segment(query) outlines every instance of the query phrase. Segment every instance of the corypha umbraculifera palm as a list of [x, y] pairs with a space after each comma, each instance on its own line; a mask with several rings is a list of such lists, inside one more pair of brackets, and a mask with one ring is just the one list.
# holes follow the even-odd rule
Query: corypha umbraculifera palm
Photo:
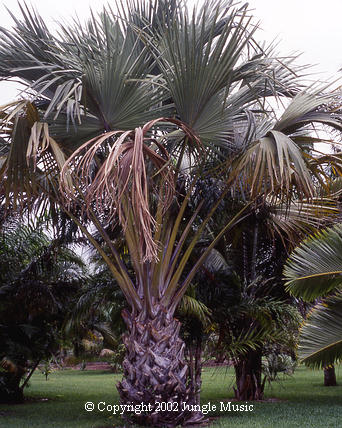
[[[186, 383], [186, 366], [183, 356], [183, 344], [178, 335], [180, 323], [172, 316], [193, 277], [205, 259], [205, 252], [184, 277], [183, 271], [197, 242], [219, 204], [219, 200], [214, 203], [206, 217], [198, 219], [201, 201], [186, 222], [182, 221], [189, 199], [193, 197], [195, 180], [203, 173], [208, 174], [207, 161], [221, 163], [221, 198], [229, 190], [231, 182], [250, 174], [245, 186], [252, 196], [271, 193], [281, 198], [294, 192], [311, 198], [314, 194], [312, 175], [325, 176], [319, 167], [328, 160], [303, 156], [302, 144], [307, 146], [307, 139], [299, 140], [304, 128], [313, 121], [328, 123], [340, 130], [340, 117], [316, 109], [329, 99], [318, 91], [295, 99], [275, 129], [264, 127], [265, 135], [255, 132], [255, 117], [268, 117], [272, 110], [266, 101], [268, 97], [292, 97], [299, 93], [298, 68], [292, 66], [294, 58], [276, 58], [272, 49], [262, 49], [254, 37], [256, 27], [248, 15], [248, 8], [229, 1], [208, 1], [190, 15], [182, 3], [157, 1], [152, 2], [130, 1], [127, 10], [116, 13], [105, 10], [85, 26], [60, 27], [59, 37], [52, 35], [40, 17], [23, 7], [23, 22], [15, 18], [15, 31], [2, 30], [3, 38], [0, 44], [0, 75], [6, 78], [17, 77], [25, 84], [27, 99], [5, 106], [2, 110], [1, 170], [1, 191], [8, 208], [25, 207], [32, 201], [38, 206], [45, 203], [63, 210], [74, 220], [105, 260], [132, 309], [123, 314], [129, 328], [125, 340], [127, 355], [124, 365], [124, 379], [119, 386], [122, 401], [136, 404], [151, 403], [153, 411], [136, 416], [140, 423], [165, 426], [200, 420], [200, 415], [181, 411], [181, 401], [192, 401]], [[135, 275], [130, 275], [120, 254], [107, 233], [108, 225], [121, 227]], [[110, 250], [110, 257], [88, 230], [86, 220], [91, 221]], [[179, 411], [155, 412], [157, 400], [174, 402]], [[207, 250], [245, 214], [231, 217]], [[337, 169], [340, 161], [337, 155], [334, 159]]]

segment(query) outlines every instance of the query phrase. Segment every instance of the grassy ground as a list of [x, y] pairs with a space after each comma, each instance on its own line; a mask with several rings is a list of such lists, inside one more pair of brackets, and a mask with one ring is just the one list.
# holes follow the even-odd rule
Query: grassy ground
[[[320, 427], [341, 427], [342, 413], [342, 387], [322, 387], [323, 373], [319, 371], [312, 371], [301, 366], [292, 377], [266, 387], [266, 398], [274, 398], [278, 400], [253, 403], [253, 411], [246, 412], [220, 411], [222, 401], [227, 408], [229, 400], [232, 396], [233, 374], [232, 369], [221, 368], [217, 369], [209, 368], [204, 369], [203, 378], [202, 404], [217, 405], [217, 410], [207, 415], [211, 417], [220, 416], [212, 420], [212, 428], [227, 427], [263, 428]], [[52, 373], [48, 381], [39, 373], [34, 375], [30, 387], [25, 392], [29, 400], [24, 405], [0, 405], [0, 428], [100, 428], [112, 426], [117, 428], [126, 425], [119, 417], [108, 412], [96, 410], [87, 413], [84, 408], [85, 403], [90, 401], [95, 403], [104, 402], [108, 405], [118, 404], [118, 396], [114, 386], [121, 377], [107, 372], [66, 370]], [[339, 381], [339, 367], [337, 373]]]

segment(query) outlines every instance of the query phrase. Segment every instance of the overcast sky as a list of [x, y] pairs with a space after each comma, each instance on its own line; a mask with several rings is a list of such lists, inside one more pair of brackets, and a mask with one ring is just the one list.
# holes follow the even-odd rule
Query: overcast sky
[[[260, 22], [261, 31], [259, 33], [259, 38], [270, 42], [277, 37], [280, 41], [278, 52], [284, 55], [296, 52], [303, 52], [301, 63], [306, 64], [316, 64], [317, 79], [336, 78], [338, 69], [342, 67], [342, 27], [341, 23], [342, 11], [342, 0], [327, 0], [323, 2], [319, 0], [250, 0], [249, 3], [254, 15]], [[54, 21], [62, 19], [71, 20], [76, 13], [81, 20], [89, 16], [90, 5], [95, 11], [100, 9], [108, 1], [98, 0], [29, 0], [26, 2], [36, 7], [49, 25], [53, 25]], [[12, 0], [0, 0], [0, 25], [7, 27], [11, 27], [11, 20], [5, 7], [6, 5], [13, 13], [18, 14], [18, 5]], [[1, 104], [12, 98], [17, 92], [15, 88], [10, 86], [6, 83], [0, 82], [0, 100]]]

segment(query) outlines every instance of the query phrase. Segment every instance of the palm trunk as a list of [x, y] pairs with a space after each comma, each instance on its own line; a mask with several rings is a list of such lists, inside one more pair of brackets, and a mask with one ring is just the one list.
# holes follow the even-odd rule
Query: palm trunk
[[264, 395], [264, 381], [262, 381], [262, 356], [260, 350], [254, 350], [249, 352], [240, 359], [237, 362], [234, 367], [236, 376], [236, 389], [234, 389], [236, 399], [240, 401], [262, 400]]
[[0, 373], [0, 403], [23, 403], [24, 399], [23, 389], [19, 387], [22, 378], [26, 371], [22, 368], [17, 368], [16, 372], [10, 373], [12, 372], [4, 372]]
[[189, 384], [191, 388], [191, 396], [195, 405], [200, 405], [200, 396], [202, 381], [201, 375], [202, 373], [202, 355], [203, 351], [202, 342], [202, 337], [198, 337], [188, 345], [188, 360], [189, 372], [188, 374]]
[[195, 358], [195, 390], [194, 394], [195, 404], [199, 405], [200, 403], [200, 396], [202, 381], [201, 375], [202, 373], [202, 352], [203, 354], [202, 338], [198, 338], [197, 341], [196, 345]]
[[220, 364], [225, 362], [226, 357], [226, 353], [225, 353], [223, 345], [226, 332], [226, 329], [224, 324], [220, 324], [219, 327], [219, 335], [216, 347], [215, 358], [216, 363]]
[[139, 414], [133, 411], [125, 412], [125, 416], [138, 424], [156, 427], [173, 427], [179, 425], [199, 423], [203, 421], [203, 415], [199, 412], [192, 412], [185, 404], [194, 405], [194, 398], [190, 388], [187, 384], [188, 367], [184, 357], [184, 342], [179, 338], [180, 322], [169, 315], [165, 308], [159, 308], [154, 317], [148, 317], [142, 313], [135, 317], [125, 312], [123, 315], [129, 331], [123, 337], [126, 348], [126, 355], [123, 363], [124, 379], [117, 385], [120, 396], [121, 404], [134, 406], [130, 410], [144, 404], [143, 411]]
[[335, 368], [332, 364], [332, 366], [324, 367], [324, 386], [337, 386], [336, 376], [335, 369]]

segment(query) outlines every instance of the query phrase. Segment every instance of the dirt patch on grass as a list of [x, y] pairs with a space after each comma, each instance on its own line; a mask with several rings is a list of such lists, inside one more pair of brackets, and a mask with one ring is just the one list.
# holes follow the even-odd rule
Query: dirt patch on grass
[[[268, 403], [285, 402], [289, 400], [285, 400], [274, 397], [270, 397], [272, 398], [266, 398], [262, 400], [258, 400], [248, 401], [248, 403], [259, 402], [264, 403]], [[243, 402], [240, 400], [235, 399], [237, 398], [230, 398], [228, 399], [224, 399], [219, 401], [226, 402]]]
[[[109, 371], [113, 371], [111, 366], [110, 363], [106, 362], [90, 362], [85, 364], [84, 370], [94, 370]], [[63, 366], [63, 369], [80, 370], [82, 369], [82, 363], [79, 364], [70, 366]]]
[[54, 398], [40, 397], [32, 397], [30, 396], [26, 397], [25, 395], [24, 402], [20, 404], [24, 404], [23, 405], [27, 404], [40, 403], [45, 402], [54, 401]]
[[15, 412], [9, 411], [0, 411], [0, 417], [6, 417], [11, 416], [15, 414]]

